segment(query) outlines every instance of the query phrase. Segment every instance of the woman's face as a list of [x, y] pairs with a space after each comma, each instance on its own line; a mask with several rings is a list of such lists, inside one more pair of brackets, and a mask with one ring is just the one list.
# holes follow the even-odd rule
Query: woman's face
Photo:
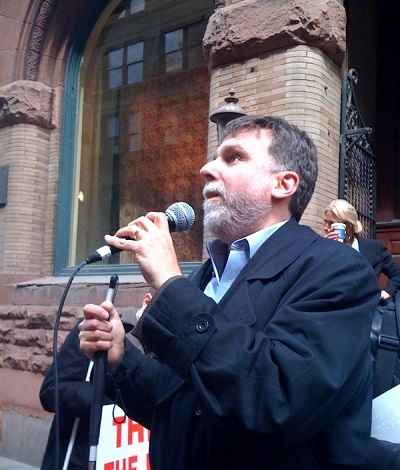
[[345, 223], [346, 227], [345, 238], [344, 242], [347, 243], [351, 243], [353, 239], [354, 235], [354, 231], [352, 225], [352, 224], [344, 222], [344, 221], [338, 219], [333, 212], [329, 211], [325, 211], [324, 223], [324, 227], [323, 227], [325, 234], [327, 234], [332, 231], [331, 226], [334, 223], [340, 222]]
[[342, 222], [329, 210], [325, 212], [324, 221], [324, 227], [323, 227], [325, 234], [327, 234], [331, 228], [331, 226], [333, 223]]

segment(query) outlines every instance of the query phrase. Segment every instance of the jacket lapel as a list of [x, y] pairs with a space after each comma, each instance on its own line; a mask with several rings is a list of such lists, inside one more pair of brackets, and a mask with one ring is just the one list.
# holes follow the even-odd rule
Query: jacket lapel
[[228, 310], [230, 305], [234, 307], [228, 316], [234, 321], [240, 321], [246, 324], [251, 325], [255, 323], [256, 319], [251, 301], [248, 294], [248, 289], [250, 281], [259, 280], [266, 281], [276, 276], [294, 261], [319, 235], [307, 226], [301, 226], [292, 218], [263, 243], [257, 252], [249, 261], [239, 274], [232, 285], [218, 304], [225, 310]]
[[264, 243], [259, 249], [256, 254], [245, 267], [240, 274], [242, 279], [244, 278], [248, 280], [255, 279], [268, 279], [275, 276], [296, 260], [319, 235], [309, 227], [300, 225], [293, 219], [291, 219], [285, 224], [270, 237]]
[[[248, 283], [255, 280], [266, 281], [274, 277], [296, 260], [305, 249], [320, 236], [309, 227], [298, 224], [295, 219], [291, 219], [263, 243], [257, 252], [244, 267], [219, 303], [232, 321], [239, 321], [249, 325], [255, 324], [256, 319], [252, 303], [248, 294]], [[209, 259], [193, 273], [189, 277], [194, 284], [203, 290], [212, 277], [212, 265]]]

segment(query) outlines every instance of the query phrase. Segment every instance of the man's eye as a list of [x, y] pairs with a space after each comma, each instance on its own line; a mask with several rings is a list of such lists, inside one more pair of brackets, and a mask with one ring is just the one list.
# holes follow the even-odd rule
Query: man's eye
[[238, 155], [232, 155], [229, 159], [230, 162], [235, 162], [241, 159], [240, 158]]

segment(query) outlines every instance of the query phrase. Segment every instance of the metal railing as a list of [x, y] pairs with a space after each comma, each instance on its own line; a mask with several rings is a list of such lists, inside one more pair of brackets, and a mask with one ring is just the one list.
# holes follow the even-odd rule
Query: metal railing
[[342, 87], [340, 153], [339, 180], [339, 198], [346, 200], [356, 208], [364, 228], [363, 235], [368, 238], [374, 238], [376, 234], [376, 168], [375, 153], [369, 136], [373, 129], [365, 127], [356, 102], [354, 90], [354, 86], [358, 81], [357, 73], [354, 69], [344, 72], [344, 82]]

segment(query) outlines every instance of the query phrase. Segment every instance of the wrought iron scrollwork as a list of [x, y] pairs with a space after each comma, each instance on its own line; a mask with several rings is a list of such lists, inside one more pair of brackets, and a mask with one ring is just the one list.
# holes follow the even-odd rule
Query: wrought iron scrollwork
[[367, 237], [374, 237], [376, 228], [376, 166], [374, 149], [369, 136], [372, 132], [371, 128], [364, 125], [355, 97], [354, 87], [358, 81], [356, 70], [352, 69], [344, 73], [344, 82], [342, 90], [341, 142], [339, 177], [339, 197], [345, 199], [357, 209], [361, 221], [364, 227], [363, 235]]

